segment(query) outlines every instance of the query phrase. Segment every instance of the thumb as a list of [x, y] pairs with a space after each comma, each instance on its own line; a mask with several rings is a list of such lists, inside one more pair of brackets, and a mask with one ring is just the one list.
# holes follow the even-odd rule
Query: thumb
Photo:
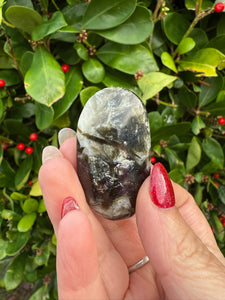
[[187, 224], [182, 217], [179, 211], [175, 206], [175, 198], [172, 184], [166, 171], [162, 164], [158, 163], [154, 165], [149, 184], [149, 178], [145, 181], [140, 190], [138, 195], [136, 212], [137, 214], [137, 223], [140, 236], [146, 252], [155, 271], [158, 279], [168, 299], [196, 299], [222, 299], [225, 293], [224, 282], [225, 271], [224, 267], [221, 263], [207, 248]]
[[62, 218], [59, 224], [59, 228], [57, 234], [57, 276], [59, 299], [65, 300], [84, 299], [106, 299], [106, 293], [99, 273], [97, 253], [97, 250], [94, 236], [89, 219], [80, 209], [75, 199], [71, 197], [64, 198], [62, 209]]

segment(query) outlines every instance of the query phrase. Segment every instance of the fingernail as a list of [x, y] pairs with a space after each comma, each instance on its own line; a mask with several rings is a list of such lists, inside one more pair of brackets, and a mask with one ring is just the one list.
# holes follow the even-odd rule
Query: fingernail
[[48, 146], [44, 148], [42, 154], [42, 163], [44, 164], [47, 160], [57, 157], [62, 157], [62, 154], [61, 153], [56, 147], [52, 146]]
[[62, 145], [63, 142], [69, 138], [76, 136], [76, 132], [70, 128], [64, 128], [60, 130], [58, 134], [58, 140], [60, 145]]
[[153, 167], [152, 173], [150, 179], [150, 195], [153, 203], [159, 207], [162, 208], [169, 208], [174, 206], [175, 204], [175, 197], [174, 192], [171, 181], [166, 170], [162, 164], [160, 163], [156, 163]]
[[78, 204], [74, 198], [72, 197], [67, 197], [63, 200], [61, 214], [61, 218], [62, 218], [68, 213], [73, 210], [78, 210], [80, 209]]

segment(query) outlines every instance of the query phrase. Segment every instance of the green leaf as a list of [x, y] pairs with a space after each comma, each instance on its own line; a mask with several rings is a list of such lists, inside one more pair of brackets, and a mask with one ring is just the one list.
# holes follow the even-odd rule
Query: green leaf
[[[197, 5], [199, 1], [200, 0], [185, 0], [185, 4], [188, 9], [192, 10], [196, 10]], [[201, 9], [203, 10], [207, 10], [211, 8], [212, 6], [212, 2], [208, 0], [203, 0], [205, 1], [200, 1], [202, 2], [202, 6]]]
[[210, 138], [205, 139], [202, 144], [203, 151], [204, 151], [207, 156], [209, 157], [211, 161], [203, 167], [202, 172], [205, 172], [205, 174], [215, 172], [219, 169], [222, 169], [224, 164], [224, 155], [222, 147], [218, 141], [210, 137]]
[[57, 45], [56, 50], [57, 53], [64, 62], [69, 65], [75, 65], [80, 61], [80, 57], [78, 56], [77, 52], [74, 48], [73, 45], [71, 45], [67, 43], [61, 43]]
[[85, 3], [80, 3], [73, 5], [69, 5], [64, 8], [63, 8], [62, 12], [67, 23], [71, 26], [79, 30], [81, 29], [82, 24], [82, 20], [88, 5], [90, 4], [87, 2], [83, 2]]
[[51, 54], [47, 50], [44, 46], [39, 46], [36, 50], [34, 54], [33, 61], [31, 67], [26, 74], [24, 81], [25, 83], [25, 88], [28, 94], [38, 102], [45, 105], [50, 106], [64, 95], [65, 89], [65, 76], [59, 64]]
[[98, 87], [94, 86], [90, 86], [84, 89], [80, 92], [80, 101], [81, 99], [82, 106], [84, 106], [90, 97], [94, 95], [96, 92], [100, 90]]
[[27, 214], [23, 216], [17, 225], [17, 228], [19, 232], [25, 232], [29, 231], [32, 227], [37, 217], [37, 215], [34, 211], [33, 213]]
[[36, 291], [35, 292], [29, 299], [30, 300], [38, 300], [43, 299], [41, 300], [49, 299], [48, 286], [47, 284], [46, 284], [42, 286]]
[[171, 55], [167, 52], [163, 52], [161, 55], [161, 59], [163, 64], [167, 67], [175, 72], [177, 72], [177, 68], [176, 67], [173, 59]]
[[188, 29], [190, 25], [189, 21], [186, 19], [185, 18], [183, 14], [180, 14], [176, 12], [171, 12], [173, 13], [169, 13], [164, 19], [163, 17], [163, 29], [168, 39], [173, 43], [177, 45], [178, 45], [181, 40]]
[[21, 30], [29, 34], [31, 34], [34, 28], [42, 23], [42, 18], [40, 14], [32, 8], [16, 5], [15, 6], [11, 6], [6, 10], [5, 15], [8, 21], [16, 27]]
[[224, 240], [225, 233], [224, 228], [221, 222], [220, 221], [218, 216], [216, 212], [213, 211], [211, 214], [212, 216], [210, 219], [212, 223], [212, 225], [215, 231], [215, 235], [218, 241], [223, 242]]
[[87, 59], [88, 61], [89, 56], [87, 48], [82, 44], [80, 43], [75, 43], [74, 46], [74, 48], [77, 52], [78, 56], [82, 59], [86, 61]]
[[37, 212], [40, 213], [46, 212], [46, 207], [45, 206], [44, 199], [42, 198], [39, 203], [38, 209]]
[[198, 183], [195, 189], [195, 191], [194, 198], [198, 206], [202, 203], [203, 196], [203, 192], [205, 188], [205, 187], [201, 185]]
[[47, 247], [44, 248], [46, 249], [43, 249], [41, 254], [35, 256], [34, 261], [38, 266], [45, 265], [47, 265], [50, 254], [49, 248]]
[[187, 70], [189, 70], [193, 72], [197, 72], [196, 76], [217, 76], [216, 69], [225, 59], [225, 55], [216, 49], [210, 48], [205, 48], [196, 52], [192, 55], [185, 57], [178, 62], [179, 66], [182, 71]]
[[11, 210], [5, 209], [3, 209], [1, 213], [1, 217], [6, 220], [12, 220], [12, 219], [16, 221], [17, 221], [21, 218], [20, 215], [15, 212]]
[[170, 167], [171, 171], [173, 169], [177, 169], [177, 168], [182, 171], [183, 169], [184, 171], [184, 164], [183, 162], [176, 152], [176, 151], [173, 150], [169, 148], [166, 148], [165, 151], [166, 159], [168, 160]]
[[225, 54], [225, 34], [221, 34], [223, 35], [216, 36], [215, 38], [211, 39], [207, 45], [208, 48], [215, 48], [224, 54]]
[[134, 77], [134, 76], [129, 75], [121, 72], [114, 69], [106, 69], [106, 73], [104, 78], [103, 81], [102, 81], [105, 86], [110, 87], [114, 86], [115, 87], [122, 87], [132, 91], [140, 97], [141, 93], [139, 89], [136, 85], [136, 81]]
[[201, 154], [202, 150], [201, 149], [201, 145], [199, 143], [198, 139], [195, 137], [193, 137], [189, 148], [188, 151], [187, 155], [186, 166], [187, 172], [189, 172], [199, 163], [201, 158]]
[[199, 134], [201, 129], [205, 128], [206, 126], [203, 120], [198, 116], [197, 116], [193, 119], [192, 124], [192, 132], [196, 135], [198, 135]]
[[6, 160], [7, 159], [3, 159], [1, 164], [0, 165], [0, 187], [14, 187], [14, 183], [15, 173], [11, 166], [10, 165]]
[[65, 81], [66, 89], [65, 94], [62, 99], [55, 103], [53, 107], [55, 112], [55, 116], [54, 117], [55, 119], [63, 115], [70, 107], [76, 99], [79, 94], [79, 93], [82, 88], [83, 84], [83, 80], [82, 75], [79, 68], [77, 67], [70, 67], [69, 71], [66, 73], [66, 77]]
[[25, 200], [22, 207], [23, 211], [28, 214], [32, 213], [37, 211], [39, 204], [37, 200], [32, 198], [29, 198]]
[[221, 75], [217, 77], [208, 78], [204, 79], [204, 82], [208, 83], [210, 85], [201, 84], [201, 90], [199, 94], [199, 107], [205, 106], [206, 105], [213, 101], [217, 96], [220, 90], [222, 89], [223, 85], [223, 78]]
[[83, 18], [83, 22], [82, 29], [87, 29], [98, 30], [111, 28], [119, 25], [126, 21], [130, 17], [134, 11], [136, 6], [136, 0], [113, 0], [115, 1], [107, 0], [92, 0], [89, 4]]
[[190, 51], [194, 48], [196, 44], [194, 40], [192, 39], [194, 38], [188, 37], [183, 39], [182, 39], [177, 48], [177, 53], [181, 55], [186, 53]]
[[20, 83], [21, 82], [21, 78], [16, 70], [0, 70], [0, 78], [4, 80], [5, 80], [6, 84], [6, 86], [12, 86]]
[[180, 169], [174, 169], [169, 172], [169, 177], [175, 182], [181, 185], [182, 187], [184, 184], [184, 175]]
[[4, 283], [6, 290], [12, 290], [19, 286], [23, 279], [25, 264], [24, 265], [25, 258], [25, 254], [21, 254], [15, 258], [13, 262], [10, 266], [5, 274], [4, 279]]
[[219, 198], [224, 205], [225, 203], [225, 186], [221, 184], [220, 184], [217, 190], [219, 197]]
[[150, 112], [148, 115], [149, 120], [150, 124], [150, 128], [151, 134], [152, 134], [160, 128], [162, 127], [163, 123], [162, 117], [161, 116], [159, 112], [157, 111], [152, 111], [154, 112]]
[[42, 196], [42, 193], [41, 188], [39, 182], [40, 181], [36, 181], [32, 186], [29, 194], [31, 196], [36, 196], [34, 197], [41, 196]]
[[43, 104], [36, 102], [35, 105], [35, 121], [37, 128], [41, 130], [45, 129], [50, 126], [53, 120], [54, 116], [54, 111], [53, 107], [49, 107]]
[[168, 75], [164, 73], [160, 72], [152, 72], [145, 75], [140, 79], [138, 81], [138, 85], [141, 90], [143, 93], [143, 94], [142, 98], [144, 103], [146, 103], [146, 101], [154, 96], [159, 92], [165, 87], [167, 86], [177, 79], [175, 76]]
[[27, 181], [29, 177], [32, 168], [33, 162], [33, 157], [30, 155], [22, 162], [15, 176], [15, 185], [17, 190], [20, 190], [24, 185]]
[[93, 83], [101, 83], [105, 75], [105, 71], [104, 67], [97, 59], [91, 58], [89, 60], [85, 61], [82, 65], [82, 69], [83, 73], [87, 80]]
[[22, 232], [14, 232], [12, 233], [11, 233], [9, 242], [8, 243], [6, 250], [7, 255], [9, 256], [13, 256], [20, 252], [23, 249], [27, 242], [30, 236], [28, 232], [20, 233]]
[[204, 110], [215, 116], [221, 115], [225, 115], [225, 100], [218, 102], [213, 102], [213, 103], [209, 105], [204, 107]]
[[55, 32], [63, 27], [67, 26], [67, 24], [64, 18], [62, 13], [59, 11], [55, 11], [57, 12], [54, 12], [51, 18], [46, 22], [34, 28], [34, 29], [32, 32], [32, 40], [37, 41], [42, 39], [48, 35], [49, 35]]
[[7, 253], [6, 254], [6, 250], [8, 243], [8, 242], [2, 239], [0, 239], [0, 260], [1, 260], [6, 257]]
[[17, 192], [14, 192], [9, 196], [13, 199], [12, 200], [20, 201], [24, 201], [27, 197], [27, 196], [21, 193]]
[[33, 59], [33, 57], [34, 53], [30, 51], [26, 51], [21, 58], [19, 66], [20, 66], [20, 69], [23, 75], [24, 76], [31, 66]]
[[132, 15], [128, 20], [117, 27], [111, 29], [99, 31], [95, 32], [107, 39], [118, 43], [131, 45], [136, 44], [142, 43], [143, 42], [149, 37], [152, 32], [153, 28], [153, 22], [151, 18], [151, 12], [147, 9], [146, 8], [137, 6], [136, 9]]
[[169, 140], [169, 139], [172, 135], [183, 136], [189, 131], [191, 124], [192, 123], [186, 122], [180, 122], [182, 123], [170, 125], [162, 127], [155, 131], [152, 135], [152, 142], [156, 143], [157, 141], [164, 140]]
[[99, 59], [107, 65], [111, 67], [126, 73], [131, 74], [135, 74], [139, 69], [145, 73], [158, 70], [158, 67], [154, 58], [153, 54], [146, 48], [142, 45], [129, 45], [131, 46], [118, 44], [112, 42], [108, 42], [97, 51], [97, 55]]

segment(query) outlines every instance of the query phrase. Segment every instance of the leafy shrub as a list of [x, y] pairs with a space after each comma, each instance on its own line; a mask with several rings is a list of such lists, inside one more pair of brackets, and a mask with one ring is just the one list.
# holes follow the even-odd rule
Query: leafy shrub
[[76, 0], [59, 1], [51, 0], [0, 0], [0, 99], [0, 122], [2, 147], [0, 149], [1, 225], [0, 248], [0, 282], [2, 288], [13, 291], [24, 282], [30, 283], [31, 299], [57, 299], [55, 268], [56, 240], [44, 204], [37, 178], [38, 172], [41, 165], [41, 154], [43, 147], [49, 144], [57, 146], [57, 134], [60, 128], [69, 127], [76, 129], [77, 121], [82, 108], [90, 96], [100, 89], [110, 86], [120, 86], [135, 92], [143, 101], [147, 109], [151, 126], [152, 144], [152, 161], [162, 161], [169, 171], [172, 179], [182, 185], [192, 193], [211, 225], [221, 250], [224, 254], [225, 178], [224, 161], [225, 115], [225, 11], [215, 12], [214, 5], [221, 1], [199, 0], [173, 1], [153, 0], [93, 0], [88, 2]]

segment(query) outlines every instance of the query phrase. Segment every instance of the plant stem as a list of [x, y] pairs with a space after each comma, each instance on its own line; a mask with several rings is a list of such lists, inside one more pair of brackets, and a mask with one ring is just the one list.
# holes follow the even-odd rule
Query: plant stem
[[23, 81], [24, 79], [24, 78], [19, 66], [19, 65], [14, 54], [10, 40], [9, 36], [8, 35], [6, 31], [5, 33], [6, 38], [9, 48], [10, 52], [12, 56], [12, 58], [16, 66], [16, 68], [19, 74], [22, 79]]
[[8, 22], [3, 18], [2, 17], [2, 22], [9, 27], [14, 28], [15, 28], [15, 26]]
[[52, 0], [52, 2], [55, 7], [59, 12], [60, 10], [55, 1], [56, 0]]
[[161, 100], [156, 97], [152, 99], [155, 100], [158, 105], [160, 104], [166, 106], [172, 107], [176, 108], [178, 106], [175, 104], [173, 104], [165, 102]]
[[[188, 29], [182, 38], [180, 42], [189, 36], [192, 31], [199, 21], [205, 17], [209, 15], [213, 12], [214, 12], [214, 8], [212, 8], [207, 11], [203, 11], [201, 12], [197, 15], [196, 16], [190, 25]], [[178, 47], [177, 47], [173, 54], [173, 58], [177, 55]]]
[[152, 17], [153, 22], [156, 18], [161, 6], [164, 1], [165, 0], [158, 0], [157, 3], [155, 10], [152, 16]]

